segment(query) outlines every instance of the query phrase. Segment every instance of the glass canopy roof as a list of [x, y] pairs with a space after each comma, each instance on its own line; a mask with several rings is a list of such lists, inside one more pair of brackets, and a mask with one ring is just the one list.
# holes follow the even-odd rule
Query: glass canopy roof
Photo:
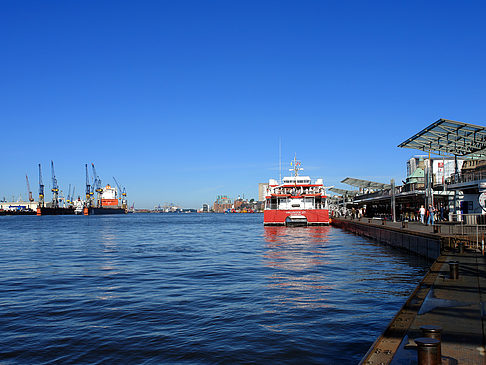
[[440, 155], [452, 155], [473, 158], [486, 158], [486, 127], [444, 119], [440, 119], [428, 127], [398, 145], [398, 147], [415, 149]]
[[377, 182], [352, 178], [348, 177], [341, 181], [341, 182], [349, 185], [354, 186], [361, 188], [376, 189], [391, 189], [391, 185]]
[[343, 195], [350, 196], [354, 196], [358, 194], [359, 192], [355, 190], [347, 190], [333, 187], [333, 188], [328, 189], [333, 192], [345, 196]]

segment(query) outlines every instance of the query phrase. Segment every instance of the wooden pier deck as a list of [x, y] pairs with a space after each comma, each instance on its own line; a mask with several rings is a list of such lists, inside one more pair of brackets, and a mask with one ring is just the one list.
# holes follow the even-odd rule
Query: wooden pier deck
[[[442, 330], [442, 364], [486, 364], [485, 346], [486, 342], [486, 261], [484, 256], [476, 250], [466, 248], [461, 254], [457, 248], [451, 246], [451, 237], [441, 233], [434, 233], [433, 227], [410, 222], [404, 229], [401, 223], [382, 222], [376, 221], [335, 219], [334, 224], [345, 229], [356, 229], [366, 231], [363, 225], [374, 226], [393, 231], [396, 238], [400, 231], [407, 236], [412, 235], [425, 238], [420, 243], [426, 244], [431, 239], [441, 242], [440, 254], [431, 266], [429, 271], [388, 326], [382, 335], [377, 339], [361, 362], [363, 364], [375, 365], [382, 364], [417, 364], [417, 351], [414, 339], [423, 336], [419, 327], [426, 325], [440, 326]], [[450, 261], [457, 261], [459, 265], [459, 278], [450, 279]]]

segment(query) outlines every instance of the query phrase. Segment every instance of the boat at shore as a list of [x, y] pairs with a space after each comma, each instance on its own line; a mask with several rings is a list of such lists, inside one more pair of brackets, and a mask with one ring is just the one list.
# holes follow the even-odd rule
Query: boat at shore
[[322, 179], [317, 179], [313, 182], [309, 176], [300, 176], [298, 171], [302, 171], [301, 162], [294, 159], [291, 163], [291, 167], [292, 176], [284, 177], [282, 183], [270, 178], [265, 199], [264, 218], [264, 225], [304, 226], [313, 225], [329, 225], [329, 212], [326, 192]]
[[98, 194], [96, 201], [92, 202], [91, 199], [87, 200], [88, 204], [84, 207], [83, 211], [83, 215], [115, 214], [123, 214], [127, 213], [126, 201], [118, 199], [118, 195], [123, 195], [122, 192], [118, 194], [116, 189], [108, 184], [103, 188], [99, 187], [95, 190]]

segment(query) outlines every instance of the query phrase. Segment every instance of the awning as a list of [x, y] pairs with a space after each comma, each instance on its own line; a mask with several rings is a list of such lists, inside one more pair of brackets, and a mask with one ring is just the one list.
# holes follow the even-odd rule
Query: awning
[[358, 194], [359, 192], [355, 190], [349, 190], [341, 189], [333, 187], [328, 190], [331, 191], [337, 194], [339, 194], [345, 196], [354, 196]]
[[440, 155], [451, 155], [472, 158], [486, 158], [486, 127], [466, 123], [443, 119], [439, 120], [427, 127], [425, 129], [398, 145], [398, 147], [415, 149]]
[[382, 190], [387, 189], [391, 189], [391, 185], [382, 183], [365, 180], [348, 177], [341, 181], [341, 182], [349, 185], [354, 186], [361, 188], [376, 189], [380, 189]]

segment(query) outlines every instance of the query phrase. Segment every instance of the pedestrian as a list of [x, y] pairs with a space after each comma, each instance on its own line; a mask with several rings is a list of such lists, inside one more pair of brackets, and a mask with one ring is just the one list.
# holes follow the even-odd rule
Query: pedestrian
[[427, 224], [433, 225], [434, 223], [434, 215], [435, 209], [433, 205], [429, 204], [428, 209], [428, 215], [429, 215]]
[[425, 224], [425, 214], [426, 212], [424, 206], [422, 205], [419, 210], [420, 220], [422, 224]]

